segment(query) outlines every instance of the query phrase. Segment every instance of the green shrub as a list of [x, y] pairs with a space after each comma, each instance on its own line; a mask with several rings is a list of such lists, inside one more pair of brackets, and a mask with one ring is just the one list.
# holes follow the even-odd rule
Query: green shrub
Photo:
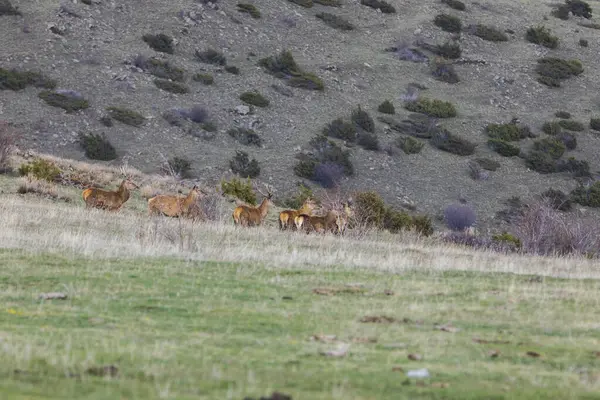
[[184, 82], [185, 78], [185, 71], [181, 68], [174, 66], [168, 61], [152, 57], [150, 59], [143, 56], [137, 56], [134, 61], [134, 65], [139, 68], [159, 78], [168, 79], [179, 82]]
[[549, 173], [557, 172], [556, 164], [556, 160], [549, 154], [545, 152], [541, 151], [537, 151], [533, 150], [528, 153], [525, 159], [527, 166], [531, 169], [540, 173], [546, 174]]
[[232, 128], [227, 131], [228, 135], [230, 136], [242, 144], [250, 146], [251, 145], [258, 147], [262, 146], [262, 140], [258, 134], [254, 130], [241, 127]]
[[569, 8], [573, 15], [586, 18], [587, 19], [592, 19], [592, 9], [590, 5], [586, 2], [581, 0], [566, 0], [566, 4]]
[[443, 30], [447, 32], [457, 33], [461, 32], [462, 28], [462, 22], [458, 17], [446, 14], [438, 14], [434, 19], [434, 25], [438, 26]]
[[313, 0], [314, 3], [320, 4], [326, 6], [334, 7], [338, 7], [342, 4], [340, 0]]
[[540, 198], [548, 200], [551, 206], [555, 209], [562, 211], [570, 211], [572, 204], [569, 196], [560, 190], [556, 190], [551, 188], [541, 194]]
[[342, 150], [342, 148], [334, 142], [321, 135], [312, 138], [309, 143], [317, 155], [317, 161], [324, 163], [330, 163], [339, 165], [344, 169], [344, 174], [350, 176], [354, 174], [354, 168], [350, 160], [350, 152]]
[[430, 141], [433, 146], [441, 150], [460, 156], [465, 156], [473, 154], [476, 146], [475, 144], [464, 138], [457, 136], [446, 130], [441, 130], [441, 131], [434, 133]]
[[271, 102], [259, 93], [257, 92], [245, 92], [240, 95], [240, 100], [241, 100], [246, 103], [252, 105], [259, 107], [265, 107], [269, 106], [270, 103]]
[[558, 47], [558, 37], [552, 35], [550, 30], [543, 26], [538, 26], [536, 27], [531, 27], [527, 30], [525, 38], [531, 43], [538, 44], [551, 49], [554, 49]]
[[385, 114], [395, 114], [395, 110], [394, 106], [391, 101], [387, 100], [383, 101], [378, 107], [378, 111]]
[[143, 41], [147, 43], [149, 47], [156, 51], [170, 54], [174, 54], [173, 40], [170, 36], [161, 33], [156, 35], [150, 34], [146, 34], [142, 36]]
[[545, 153], [549, 155], [554, 159], [560, 158], [564, 153], [566, 149], [564, 144], [561, 141], [554, 137], [549, 137], [538, 140], [533, 143], [533, 149], [536, 151]]
[[441, 118], [448, 118], [455, 117], [457, 114], [455, 107], [452, 103], [435, 99], [419, 98], [418, 100], [406, 102], [404, 106], [408, 111], [420, 113], [428, 115], [432, 117]]
[[175, 82], [167, 80], [161, 79], [154, 79], [153, 82], [158, 88], [171, 93], [178, 94], [185, 94], [190, 92], [189, 88], [185, 85]]
[[302, 160], [297, 163], [294, 167], [294, 172], [297, 176], [311, 180], [315, 177], [315, 169], [318, 163], [318, 162], [312, 159], [308, 160]]
[[466, 6], [462, 1], [458, 0], [441, 0], [442, 3], [447, 5], [455, 10], [464, 11], [466, 10]]
[[573, 157], [570, 157], [566, 160], [559, 160], [556, 164], [556, 170], [559, 172], [568, 172], [572, 173], [574, 177], [590, 177], [589, 164], [586, 160], [578, 160]]
[[552, 57], [538, 59], [538, 64], [536, 67], [536, 71], [540, 76], [537, 81], [551, 87], [560, 87], [561, 81], [580, 74], [583, 73], [583, 68], [581, 62], [578, 60], [568, 60]]
[[596, 208], [600, 207], [600, 181], [597, 181], [588, 187], [580, 186], [575, 189], [571, 192], [571, 200], [583, 206], [591, 207]]
[[513, 235], [506, 232], [501, 233], [503, 234], [497, 234], [492, 236], [492, 240], [496, 242], [503, 243], [505, 243], [513, 246], [518, 249], [522, 247], [522, 245], [521, 240], [517, 237]]
[[569, 132], [565, 132], [556, 136], [556, 138], [567, 148], [565, 149], [571, 150], [575, 149], [577, 146], [577, 140], [574, 134]]
[[557, 111], [555, 114], [556, 117], [562, 119], [569, 119], [571, 118], [571, 114], [569, 112], [563, 111]]
[[341, 118], [337, 118], [327, 125], [323, 130], [323, 135], [340, 139], [345, 140], [349, 142], [354, 142], [356, 139], [356, 126], [352, 123], [346, 122]]
[[569, 15], [570, 9], [568, 5], [564, 4], [556, 7], [551, 13], [553, 16], [562, 20], [567, 20], [569, 19]]
[[168, 172], [177, 176], [181, 178], [188, 178], [190, 175], [191, 165], [190, 161], [184, 158], [179, 157], [175, 157], [171, 159], [167, 162], [168, 169], [167, 167]]
[[432, 235], [434, 231], [433, 223], [430, 217], [425, 215], [417, 215], [413, 217], [412, 223], [414, 231], [419, 234], [427, 237]]
[[448, 61], [441, 58], [436, 58], [430, 63], [431, 71], [432, 75], [438, 80], [448, 83], [453, 84], [460, 82], [460, 79], [457, 74], [452, 63]]
[[357, 109], [352, 110], [351, 117], [352, 122], [358, 127], [362, 129], [367, 132], [375, 132], [375, 126], [374, 121], [367, 111], [361, 109], [360, 104]]
[[297, 193], [293, 196], [282, 201], [282, 205], [287, 208], [294, 209], [300, 209], [304, 203], [308, 198], [314, 198], [314, 194], [311, 188], [300, 183]]
[[327, 25], [335, 29], [343, 31], [350, 31], [354, 29], [354, 27], [349, 21], [342, 17], [329, 13], [323, 12], [315, 15], [316, 18], [320, 19]]
[[256, 196], [253, 190], [250, 178], [247, 178], [247, 181], [245, 183], [239, 179], [234, 177], [230, 181], [222, 180], [221, 183], [221, 189], [224, 194], [233, 196], [251, 205], [256, 205]]
[[238, 75], [240, 74], [240, 70], [237, 66], [233, 66], [229, 65], [224, 68], [226, 72], [236, 75]]
[[334, 142], [330, 140], [324, 135], [318, 135], [310, 140], [309, 144], [313, 150], [311, 155], [304, 156], [294, 168], [295, 174], [319, 183], [325, 187], [334, 187], [343, 175], [350, 176], [354, 174], [354, 168], [350, 159], [350, 155], [349, 151], [345, 151]]
[[104, 134], [101, 135], [97, 134], [80, 134], [79, 138], [79, 142], [84, 151], [87, 158], [95, 160], [109, 161], [117, 158], [116, 150]]
[[214, 79], [212, 75], [204, 73], [197, 73], [191, 78], [195, 81], [200, 82], [205, 85], [211, 85], [214, 83]]
[[361, 0], [361, 4], [372, 8], [377, 10], [378, 9], [383, 13], [389, 14], [396, 13], [396, 11], [394, 7], [390, 4], [382, 0]]
[[195, 53], [197, 59], [201, 62], [208, 64], [218, 65], [222, 66], [226, 65], [226, 57], [220, 52], [211, 48], [207, 48], [209, 49], [202, 51], [196, 50]]
[[413, 220], [411, 216], [407, 213], [403, 211], [397, 211], [388, 206], [385, 212], [383, 219], [382, 228], [389, 230], [390, 233], [397, 233], [404, 230], [409, 230], [413, 224]]
[[258, 65], [262, 67], [270, 74], [281, 79], [286, 79], [287, 84], [293, 87], [295, 87], [312, 90], [324, 90], [324, 85], [322, 80], [315, 75], [311, 73], [304, 72], [296, 63], [291, 52], [287, 50], [280, 52], [280, 55], [267, 57], [259, 60]]
[[591, 118], [590, 121], [590, 127], [591, 129], [596, 131], [600, 131], [600, 118]]
[[551, 121], [549, 122], [545, 122], [542, 127], [542, 131], [549, 135], [556, 135], [562, 132], [562, 128], [558, 121]]
[[557, 122], [561, 127], [567, 130], [573, 131], [577, 131], [577, 132], [585, 130], [585, 128], [584, 124], [578, 121], [572, 120], [561, 120]]
[[498, 139], [504, 141], [518, 141], [525, 138], [529, 135], [529, 131], [526, 127], [522, 127], [516, 124], [510, 123], [504, 124], [490, 124], [486, 126], [486, 132], [489, 137], [493, 139]]
[[[578, 46], [584, 47], [588, 47], [589, 45], [589, 44], [588, 40], [581, 38], [578, 43], [580, 45]], [[600, 30], [600, 25], [599, 28]]]
[[143, 125], [146, 119], [143, 115], [135, 111], [122, 107], [115, 107], [113, 106], [106, 109], [109, 114], [109, 116], [113, 119], [130, 126], [139, 127]]
[[246, 13], [250, 15], [251, 17], [255, 19], [259, 19], [261, 18], [261, 14], [259, 10], [252, 4], [246, 3], [238, 3], [237, 6], [238, 11], [242, 13]]
[[232, 171], [237, 174], [244, 178], [255, 178], [259, 176], [260, 172], [260, 167], [257, 160], [255, 159], [250, 160], [248, 153], [241, 151], [236, 151], [236, 155], [231, 159], [229, 164]]
[[520, 150], [519, 146], [513, 144], [501, 139], [488, 139], [488, 145], [492, 150], [501, 155], [505, 157], [511, 157], [520, 155]]
[[23, 71], [11, 70], [0, 68], [0, 90], [11, 90], [16, 91], [25, 89], [27, 86], [31, 86], [48, 89], [54, 89], [57, 85], [55, 81], [47, 77], [40, 73], [31, 71]]
[[68, 113], [72, 113], [81, 110], [89, 108], [89, 102], [79, 95], [77, 94], [72, 94], [68, 92], [60, 93], [46, 90], [39, 92], [38, 97], [45, 101], [48, 105], [64, 109]]
[[479, 24], [469, 26], [469, 32], [474, 35], [479, 37], [484, 40], [488, 41], [497, 42], [501, 42], [508, 41], [508, 36], [503, 32], [494, 27]]
[[57, 180], [60, 176], [61, 172], [60, 168], [50, 161], [43, 159], [39, 158], [35, 158], [35, 159], [25, 164], [21, 164], [18, 171], [21, 176], [26, 176], [30, 175], [39, 180], [44, 180], [49, 182], [53, 182]]
[[105, 127], [110, 127], [115, 126], [111, 117], [107, 115], [103, 115], [99, 120]]
[[307, 8], [311, 8], [313, 5], [313, 0], [287, 0], [293, 3], [301, 6]]
[[462, 51], [458, 43], [448, 41], [441, 45], [437, 45], [433, 48], [433, 52], [438, 55], [445, 58], [450, 59], [457, 59], [461, 57]]
[[9, 0], [0, 0], [0, 16], [21, 15], [23, 14], [17, 9], [19, 8], [14, 7]]
[[374, 191], [357, 192], [353, 197], [354, 201], [354, 210], [357, 218], [368, 227], [374, 227], [381, 228], [383, 225], [387, 210], [386, 204], [381, 196]]
[[363, 132], [358, 135], [357, 144], [362, 147], [366, 150], [374, 151], [378, 151], [380, 149], [379, 140], [376, 134], [374, 133]]
[[402, 149], [405, 154], [415, 154], [420, 153], [425, 144], [416, 139], [410, 136], [400, 136], [396, 141], [396, 145], [401, 149]]
[[496, 171], [501, 165], [500, 163], [494, 160], [487, 158], [476, 158], [475, 160], [480, 166], [482, 168], [489, 171]]

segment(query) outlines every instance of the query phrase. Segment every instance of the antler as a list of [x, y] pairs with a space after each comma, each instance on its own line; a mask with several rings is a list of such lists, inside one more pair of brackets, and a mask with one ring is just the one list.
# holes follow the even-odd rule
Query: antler
[[261, 192], [260, 188], [256, 185], [255, 186], [255, 190], [263, 196], [267, 198], [271, 198], [273, 194], [274, 190], [274, 189], [271, 185], [265, 184], [263, 184], [265, 187], [267, 191], [266, 195], [262, 190]]

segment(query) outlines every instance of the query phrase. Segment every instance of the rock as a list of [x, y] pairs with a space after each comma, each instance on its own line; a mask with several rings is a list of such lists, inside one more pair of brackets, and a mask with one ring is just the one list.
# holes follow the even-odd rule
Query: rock
[[429, 373], [428, 369], [424, 368], [423, 369], [411, 370], [409, 370], [406, 374], [407, 377], [412, 378], [426, 378], [430, 377], [430, 373]]
[[44, 293], [40, 294], [38, 298], [40, 299], [47, 300], [55, 300], [53, 299], [61, 300], [65, 300], [69, 297], [64, 293], [60, 292], [50, 292], [48, 293]]
[[235, 107], [234, 111], [240, 115], [246, 115], [250, 113], [250, 107], [245, 105], [239, 105]]

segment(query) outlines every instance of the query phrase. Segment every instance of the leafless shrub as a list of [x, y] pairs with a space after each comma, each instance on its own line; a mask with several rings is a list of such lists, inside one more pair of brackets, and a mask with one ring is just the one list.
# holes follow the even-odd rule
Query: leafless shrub
[[6, 122], [0, 120], [0, 171], [4, 171], [8, 168], [9, 164], [9, 159], [11, 155], [15, 148], [14, 145], [15, 145], [16, 135], [15, 130]]
[[457, 204], [447, 206], [444, 211], [444, 220], [449, 229], [453, 231], [464, 231], [469, 228], [474, 226], [476, 222], [476, 217], [475, 213], [471, 207], [467, 205]]
[[489, 179], [489, 172], [485, 171], [479, 163], [475, 161], [469, 161], [467, 165], [469, 169], [469, 174], [472, 179], [477, 180], [485, 180]]
[[400, 95], [400, 100], [404, 101], [405, 102], [412, 102], [418, 100], [419, 96], [419, 92], [418, 89], [413, 86], [408, 86], [406, 91], [404, 94]]

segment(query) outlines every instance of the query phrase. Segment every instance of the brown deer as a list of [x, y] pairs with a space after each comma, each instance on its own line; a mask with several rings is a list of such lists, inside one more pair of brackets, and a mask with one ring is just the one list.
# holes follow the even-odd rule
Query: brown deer
[[249, 205], [240, 205], [235, 208], [232, 215], [235, 225], [240, 225], [245, 227], [261, 225], [268, 212], [269, 207], [273, 204], [271, 200], [272, 196], [272, 192], [269, 188], [267, 194], [262, 193], [257, 187], [256, 190], [265, 197], [258, 207], [254, 207]]
[[320, 233], [335, 232], [337, 228], [337, 224], [338, 214], [335, 210], [330, 210], [323, 216], [313, 216], [305, 214], [301, 214], [295, 217], [294, 222], [296, 226], [297, 230], [303, 229], [308, 233], [314, 231]]
[[296, 229], [294, 218], [301, 214], [307, 215], [311, 215], [317, 204], [310, 196], [304, 202], [300, 208], [296, 210], [285, 210], [280, 212], [279, 217], [279, 226], [282, 231], [288, 228]]
[[148, 209], [149, 215], [156, 215], [158, 214], [170, 217], [185, 217], [189, 218], [193, 217], [197, 217], [194, 206], [196, 205], [198, 200], [203, 198], [208, 194], [195, 185], [190, 191], [186, 197], [166, 195], [158, 195], [153, 197], [148, 200]]
[[138, 189], [139, 187], [129, 178], [125, 178], [121, 183], [117, 191], [109, 191], [93, 187], [88, 188], [83, 191], [82, 194], [83, 199], [86, 204], [86, 208], [97, 208], [112, 211], [118, 211], [122, 206], [130, 197], [130, 190]]
[[342, 213], [339, 213], [336, 219], [337, 233], [344, 234], [347, 226], [349, 218], [353, 217], [353, 212], [351, 208], [351, 199], [346, 202], [342, 203], [344, 209]]

